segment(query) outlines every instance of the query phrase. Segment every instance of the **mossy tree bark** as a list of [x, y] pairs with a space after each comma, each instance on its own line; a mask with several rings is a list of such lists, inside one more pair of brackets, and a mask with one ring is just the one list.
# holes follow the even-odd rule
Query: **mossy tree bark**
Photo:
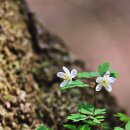
[[[81, 101], [85, 102], [86, 100], [91, 101], [93, 97], [92, 92], [85, 89], [83, 91], [78, 89], [71, 90], [67, 92], [61, 92], [59, 86], [58, 80], [56, 74], [63, 65], [65, 65], [71, 68], [76, 67], [80, 70], [84, 69], [84, 64], [80, 61], [73, 55], [69, 52], [62, 40], [56, 36], [48, 32], [37, 20], [30, 11], [25, 1], [21, 0], [0, 0], [0, 112], [0, 130], [32, 130], [36, 128], [40, 123], [44, 123], [49, 126], [54, 128], [56, 130], [63, 130], [62, 125], [66, 118], [67, 114], [77, 111], [77, 106]], [[116, 103], [113, 97], [104, 92], [104, 93], [99, 95], [98, 99], [101, 105], [103, 105], [109, 108], [108, 122], [113, 124], [117, 122], [110, 118], [113, 112], [116, 112], [117, 110], [121, 110], [119, 106]], [[105, 97], [102, 96], [105, 95]]]

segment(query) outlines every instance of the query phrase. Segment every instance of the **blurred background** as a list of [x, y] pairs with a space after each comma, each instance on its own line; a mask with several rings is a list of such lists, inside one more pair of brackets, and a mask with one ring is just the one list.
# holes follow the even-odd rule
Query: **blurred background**
[[130, 116], [130, 57], [130, 4], [130, 0], [71, 0], [27, 0], [31, 8], [31, 9], [49, 31], [58, 35], [63, 39], [72, 52], [85, 61], [87, 68], [93, 71], [97, 70], [97, 65], [105, 61], [109, 61], [111, 63], [111, 67], [116, 70], [120, 73], [120, 75], [117, 81], [113, 86], [113, 93], [116, 97], [120, 106], [126, 107]]

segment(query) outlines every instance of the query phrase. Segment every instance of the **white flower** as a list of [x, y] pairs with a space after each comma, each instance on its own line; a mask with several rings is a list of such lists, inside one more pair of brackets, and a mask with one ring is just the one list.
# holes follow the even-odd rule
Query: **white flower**
[[65, 80], [60, 84], [60, 87], [64, 87], [66, 84], [71, 83], [72, 79], [76, 77], [77, 75], [77, 71], [78, 70], [74, 69], [70, 72], [67, 68], [63, 66], [63, 68], [64, 72], [58, 72], [57, 75], [59, 77]]
[[112, 77], [110, 77], [110, 73], [108, 70], [105, 75], [102, 77], [98, 77], [96, 80], [96, 81], [98, 84], [96, 87], [96, 91], [100, 91], [102, 88], [103, 87], [109, 92], [113, 91], [112, 90], [112, 86], [110, 85], [116, 81], [116, 78]]

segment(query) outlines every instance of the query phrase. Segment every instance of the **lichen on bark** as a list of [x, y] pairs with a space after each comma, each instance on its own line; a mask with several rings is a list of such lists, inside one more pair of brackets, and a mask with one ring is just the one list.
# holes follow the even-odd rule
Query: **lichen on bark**
[[[3, 130], [34, 130], [39, 124], [44, 123], [49, 126], [57, 130], [63, 130], [62, 124], [66, 121], [65, 119], [68, 114], [76, 111], [77, 107], [76, 106], [82, 102], [92, 101], [92, 92], [85, 89], [83, 90], [76, 89], [65, 92], [61, 92], [59, 86], [59, 81], [56, 76], [56, 71], [57, 73], [64, 64], [70, 68], [76, 67], [80, 70], [84, 69], [84, 65], [82, 61], [78, 60], [68, 49], [60, 38], [53, 34], [47, 31], [38, 21], [35, 17], [30, 11], [25, 1], [21, 0], [0, 0], [0, 112], [0, 129]], [[120, 107], [116, 103], [113, 97], [109, 95], [105, 93], [99, 95], [98, 100], [99, 98], [100, 103], [109, 108], [110, 115], [108, 117], [115, 111], [120, 110]], [[116, 122], [109, 118], [109, 122], [115, 123]], [[107, 100], [110, 106], [106, 105]], [[87, 93], [87, 97], [82, 95], [86, 95]], [[102, 96], [105, 95], [105, 98]]]

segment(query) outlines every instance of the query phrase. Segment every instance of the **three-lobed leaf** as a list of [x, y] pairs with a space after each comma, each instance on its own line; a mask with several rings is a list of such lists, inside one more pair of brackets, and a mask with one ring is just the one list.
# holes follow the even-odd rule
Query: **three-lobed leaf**
[[[100, 67], [100, 64], [99, 67], [100, 69], [98, 70], [102, 72], [98, 73], [100, 72], [79, 72], [77, 76], [77, 78], [93, 78], [97, 77], [102, 76], [105, 74], [108, 69], [102, 71], [102, 69], [101, 68], [103, 67]], [[115, 78], [119, 77], [119, 73], [113, 70], [110, 70], [110, 77], [115, 77]]]
[[106, 62], [104, 63], [99, 65], [98, 67], [98, 71], [101, 76], [103, 76], [108, 70], [110, 66], [108, 62]]
[[77, 114], [72, 114], [66, 118], [69, 120], [72, 120], [74, 122], [83, 121], [87, 119], [87, 116], [79, 113]]
[[106, 114], [106, 109], [97, 109], [94, 111], [94, 115]]
[[77, 76], [79, 78], [92, 78], [100, 76], [99, 72], [79, 72]]
[[67, 84], [63, 87], [61, 89], [63, 90], [76, 87], [85, 88], [83, 87], [88, 87], [90, 85], [83, 83], [83, 82], [79, 80], [74, 80], [76, 81], [72, 81], [72, 82]]
[[88, 105], [84, 104], [81, 104], [79, 107], [79, 112], [84, 113], [82, 114], [93, 115], [95, 107], [94, 109], [94, 106], [91, 104], [86, 104]]
[[113, 115], [117, 117], [118, 117], [120, 121], [125, 121], [123, 122], [130, 121], [130, 117], [129, 117], [125, 114], [121, 113], [117, 113]]
[[105, 118], [104, 114], [106, 113], [106, 109], [95, 109], [93, 105], [91, 104], [86, 104], [88, 105], [84, 104], [81, 104], [79, 107], [79, 112], [83, 114], [87, 115], [87, 120], [92, 120], [94, 123], [99, 124], [104, 121]]

